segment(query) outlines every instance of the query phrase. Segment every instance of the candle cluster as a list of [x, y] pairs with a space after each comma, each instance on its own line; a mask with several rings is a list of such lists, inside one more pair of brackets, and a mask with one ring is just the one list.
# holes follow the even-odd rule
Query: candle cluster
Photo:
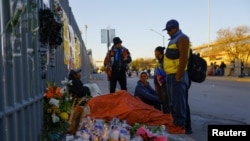
[[97, 119], [89, 117], [85, 117], [87, 118], [83, 118], [81, 123], [80, 124], [79, 129], [76, 134], [76, 137], [81, 138], [78, 140], [85, 141], [130, 141], [131, 135], [130, 137], [130, 132], [131, 126], [126, 123], [126, 120], [121, 121], [117, 118], [115, 117], [109, 122], [106, 121], [102, 119]]
[[66, 141], [142, 141], [146, 140], [161, 141], [167, 141], [167, 136], [169, 136], [164, 125], [160, 126], [148, 126], [141, 124], [137, 123], [131, 127], [131, 126], [127, 124], [126, 120], [124, 120], [120, 121], [119, 119], [115, 117], [110, 121], [106, 121], [103, 119], [97, 119], [89, 117], [84, 117], [81, 122], [79, 126], [79, 130], [77, 131], [75, 136], [68, 136], [66, 137]]

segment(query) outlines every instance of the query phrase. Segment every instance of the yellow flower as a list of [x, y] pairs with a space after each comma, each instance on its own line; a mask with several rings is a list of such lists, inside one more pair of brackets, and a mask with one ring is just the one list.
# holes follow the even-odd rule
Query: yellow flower
[[61, 112], [60, 115], [61, 119], [66, 120], [68, 120], [69, 115], [67, 115], [69, 114], [65, 112]]
[[47, 113], [51, 113], [53, 111], [50, 109], [51, 108], [47, 109]]

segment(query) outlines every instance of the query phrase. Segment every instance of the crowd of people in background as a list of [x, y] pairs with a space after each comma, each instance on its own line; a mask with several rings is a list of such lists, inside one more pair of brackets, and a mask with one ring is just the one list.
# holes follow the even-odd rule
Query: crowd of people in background
[[[209, 69], [207, 74], [210, 76], [235, 76], [235, 68], [237, 68], [236, 64], [235, 66], [235, 61], [231, 61], [229, 65], [229, 71], [226, 75], [225, 72], [226, 67], [227, 69], [227, 65], [223, 62], [225, 61], [221, 61], [220, 65], [218, 65], [216, 61], [211, 63], [210, 64], [210, 69]], [[242, 61], [241, 61], [238, 67], [240, 69], [239, 76], [239, 77], [243, 77], [244, 75], [244, 65]]]
[[211, 68], [210, 69], [208, 73], [208, 75], [213, 76], [224, 76], [225, 72], [225, 68], [227, 67], [225, 63], [223, 62], [225, 61], [221, 61], [221, 63], [219, 66], [216, 62], [212, 62], [210, 65]]

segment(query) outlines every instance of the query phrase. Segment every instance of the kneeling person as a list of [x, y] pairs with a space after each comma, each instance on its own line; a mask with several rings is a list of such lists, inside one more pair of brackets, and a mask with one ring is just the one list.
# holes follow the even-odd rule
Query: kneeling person
[[151, 105], [155, 107], [156, 109], [161, 110], [159, 98], [156, 92], [151, 86], [149, 82], [147, 81], [148, 77], [148, 76], [147, 72], [142, 72], [140, 75], [140, 80], [138, 80], [134, 95], [135, 96], [139, 97], [143, 102], [149, 105]]

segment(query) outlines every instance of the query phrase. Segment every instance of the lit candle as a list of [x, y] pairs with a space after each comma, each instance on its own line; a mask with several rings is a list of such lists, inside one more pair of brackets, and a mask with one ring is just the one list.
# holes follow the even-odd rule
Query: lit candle
[[125, 141], [127, 140], [123, 137], [119, 140], [121, 141]]
[[90, 135], [88, 133], [84, 132], [83, 131], [82, 138], [85, 140], [89, 140], [90, 139]]
[[97, 136], [94, 134], [92, 134], [91, 140], [94, 141], [98, 141], [98, 136]]
[[102, 137], [102, 140], [104, 141], [108, 141], [108, 136], [107, 132], [105, 132]]
[[118, 140], [119, 138], [120, 131], [116, 129], [112, 131], [111, 136], [111, 140]]

